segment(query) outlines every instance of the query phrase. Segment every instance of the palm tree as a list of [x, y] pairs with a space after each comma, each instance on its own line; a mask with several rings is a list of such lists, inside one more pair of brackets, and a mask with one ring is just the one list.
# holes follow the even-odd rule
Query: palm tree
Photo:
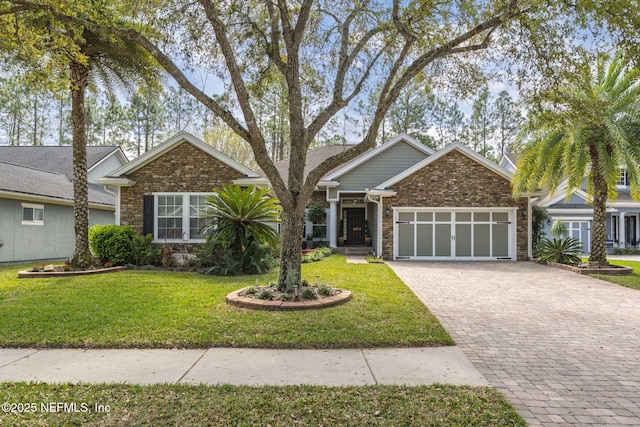
[[[252, 245], [265, 243], [272, 247], [276, 247], [280, 240], [280, 236], [270, 223], [278, 223], [280, 219], [280, 207], [277, 199], [268, 196], [270, 190], [264, 189], [259, 189], [249, 186], [243, 189], [238, 184], [233, 185], [225, 185], [222, 190], [206, 197], [205, 206], [201, 216], [209, 220], [208, 224], [200, 230], [202, 234], [208, 234], [208, 240], [219, 244], [229, 251], [234, 261], [241, 261], [246, 253]], [[245, 266], [239, 265], [239, 269]]]
[[69, 262], [75, 267], [86, 267], [92, 264], [92, 256], [89, 248], [88, 229], [89, 220], [86, 145], [85, 110], [85, 92], [91, 77], [101, 80], [106, 86], [112, 86], [114, 82], [129, 83], [138, 75], [155, 78], [155, 67], [149, 55], [130, 39], [109, 39], [85, 29], [80, 40], [75, 41], [79, 51], [71, 58], [69, 63], [72, 104], [71, 109], [72, 124], [74, 211], [75, 248], [73, 253], [69, 258]]
[[617, 195], [616, 187], [621, 167], [627, 169], [633, 200], [640, 200], [640, 176], [639, 172], [640, 150], [640, 83], [637, 70], [628, 68], [620, 51], [612, 59], [600, 58], [595, 69], [584, 72], [579, 82], [562, 88], [551, 109], [532, 115], [519, 137], [526, 143], [523, 149], [512, 182], [513, 195], [546, 187], [553, 193], [562, 181], [567, 179], [567, 198], [574, 189], [580, 188], [587, 176], [587, 192], [592, 199], [593, 209], [592, 238], [592, 249], [589, 259], [590, 264], [607, 265], [605, 241], [606, 237], [606, 203], [609, 198], [614, 199]]

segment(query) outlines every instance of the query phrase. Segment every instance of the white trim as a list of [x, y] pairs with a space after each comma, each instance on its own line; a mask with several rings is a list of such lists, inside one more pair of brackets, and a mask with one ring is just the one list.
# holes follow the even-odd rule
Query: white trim
[[263, 177], [245, 166], [239, 163], [210, 146], [186, 131], [181, 131], [154, 148], [111, 173], [109, 177], [117, 177], [131, 173], [153, 161], [166, 153], [176, 146], [184, 142], [187, 142], [250, 178], [263, 178]]
[[404, 142], [413, 147], [423, 152], [429, 156], [435, 153], [432, 149], [413, 138], [405, 134], [401, 134], [394, 138], [390, 141], [364, 153], [342, 166], [341, 168], [324, 178], [323, 181], [332, 181], [383, 152], [400, 142]]
[[122, 186], [126, 187], [135, 185], [136, 181], [127, 178], [121, 177], [115, 178], [117, 177], [103, 177], [95, 180], [95, 183], [100, 185], [107, 186], [113, 186], [122, 187]]
[[[393, 259], [429, 260], [438, 261], [444, 261], [448, 260], [457, 261], [481, 261], [494, 260], [517, 261], [517, 240], [518, 236], [517, 231], [518, 211], [518, 207], [414, 207], [393, 207]], [[508, 258], [492, 256], [488, 257], [463, 256], [399, 256], [398, 253], [399, 246], [398, 215], [404, 212], [451, 212], [449, 213], [468, 212], [507, 213], [509, 222], [508, 233]], [[453, 217], [448, 223], [452, 225], [452, 237], [455, 236], [455, 224], [459, 221], [454, 221]], [[454, 249], [455, 239], [452, 239], [452, 252]], [[417, 239], [414, 239], [414, 244], [417, 244]], [[475, 223], [474, 220], [469, 223]]]
[[[25, 203], [21, 203], [21, 225], [36, 225], [40, 226], [44, 225], [44, 205], [38, 204]], [[24, 209], [32, 209], [32, 215], [34, 219], [28, 220], [24, 219]], [[42, 211], [42, 220], [35, 220], [35, 214], [36, 210]]]
[[[190, 196], [205, 196], [215, 194], [212, 192], [155, 192], [151, 194], [154, 196], [154, 218], [153, 243], [179, 243], [183, 242], [192, 243], [203, 243], [207, 240], [202, 238], [192, 239], [189, 234], [190, 226]], [[158, 237], [158, 196], [182, 196], [182, 236], [186, 236], [188, 238], [175, 238], [171, 239]]]
[[115, 149], [106, 156], [102, 158], [97, 162], [90, 168], [89, 168], [87, 172], [89, 173], [90, 172], [108, 159], [114, 155], [116, 155], [116, 156], [122, 165], [126, 164], [130, 161], [128, 159], [121, 148], [122, 147], [115, 147]]
[[[543, 200], [538, 203], [539, 206], [549, 206], [553, 204], [558, 203], [566, 199], [566, 190], [564, 193], [558, 190], [552, 194], [547, 195]], [[580, 189], [575, 189], [571, 194], [569, 200], [575, 195], [582, 199], [585, 203], [583, 204], [588, 204], [589, 198], [588, 194], [584, 191]], [[571, 204], [567, 203], [562, 203], [568, 206], [571, 206]]]
[[500, 166], [505, 168], [506, 169], [507, 169], [506, 165], [507, 163], [511, 165], [515, 171], [516, 167], [517, 169], [516, 164], [515, 164], [505, 155], [504, 154], [501, 160], [500, 165]]
[[236, 184], [242, 186], [254, 185], [255, 187], [262, 188], [270, 188], [270, 181], [266, 178], [262, 177], [258, 178], [252, 177], [247, 178], [241, 178], [233, 180], [233, 184]]
[[456, 150], [508, 180], [511, 181], [512, 175], [509, 171], [494, 163], [467, 147], [457, 142], [456, 142], [449, 145], [443, 149], [421, 161], [376, 187], [377, 190], [385, 189], [408, 177], [453, 151]]
[[[0, 190], [0, 198], [25, 201], [30, 202], [36, 202], [56, 205], [69, 206], [73, 206], [73, 201], [68, 199], [63, 199], [46, 196], [40, 196], [31, 194], [12, 192]], [[98, 204], [91, 202], [89, 204], [89, 208], [94, 209], [101, 210], [114, 211], [115, 209], [114, 205]]]
[[[548, 214], [563, 215], [593, 215], [593, 209], [549, 209], [547, 210]], [[607, 212], [616, 212], [612, 210], [611, 210], [607, 210]]]
[[550, 216], [549, 218], [553, 220], [559, 220], [564, 222], [575, 221], [593, 221], [593, 216]]
[[337, 202], [334, 201], [330, 202], [329, 212], [327, 216], [327, 220], [329, 224], [329, 244], [331, 248], [336, 248], [337, 246], [338, 223], [337, 212]]

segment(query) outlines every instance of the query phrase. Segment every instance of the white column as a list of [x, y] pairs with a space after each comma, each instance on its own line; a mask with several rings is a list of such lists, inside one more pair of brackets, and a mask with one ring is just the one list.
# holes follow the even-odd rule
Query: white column
[[337, 202], [331, 200], [330, 206], [328, 222], [329, 226], [329, 244], [331, 248], [336, 248], [337, 246], [338, 223], [337, 206]]
[[619, 237], [618, 235], [619, 245], [622, 247], [626, 246], [625, 245], [625, 212], [620, 211], [619, 216], [619, 225], [618, 223], [619, 231]]

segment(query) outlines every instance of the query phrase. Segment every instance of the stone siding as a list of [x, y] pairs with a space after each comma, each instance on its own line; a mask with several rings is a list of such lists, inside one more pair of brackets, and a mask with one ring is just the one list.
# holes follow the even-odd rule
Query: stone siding
[[233, 168], [204, 152], [187, 142], [183, 142], [153, 161], [127, 176], [137, 183], [130, 187], [121, 187], [120, 224], [131, 226], [142, 233], [143, 228], [143, 196], [159, 192], [209, 192], [221, 188], [223, 184], [230, 184], [233, 180], [246, 176]]
[[[522, 209], [527, 209], [528, 198], [521, 198], [516, 201], [511, 196], [510, 182], [486, 167], [456, 150], [454, 150], [389, 188], [397, 192], [396, 196], [384, 199], [384, 207], [484, 207], [517, 207], [519, 216]], [[517, 217], [517, 260], [525, 260], [528, 256], [527, 221]], [[393, 256], [393, 215], [383, 217], [383, 257], [390, 260]]]

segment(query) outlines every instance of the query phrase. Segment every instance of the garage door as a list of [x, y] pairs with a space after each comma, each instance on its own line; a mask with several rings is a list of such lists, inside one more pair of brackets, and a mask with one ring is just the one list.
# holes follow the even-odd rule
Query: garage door
[[491, 260], [502, 259], [515, 260], [515, 209], [485, 210], [462, 208], [454, 210], [406, 208], [395, 208], [394, 213], [394, 259], [455, 260]]

